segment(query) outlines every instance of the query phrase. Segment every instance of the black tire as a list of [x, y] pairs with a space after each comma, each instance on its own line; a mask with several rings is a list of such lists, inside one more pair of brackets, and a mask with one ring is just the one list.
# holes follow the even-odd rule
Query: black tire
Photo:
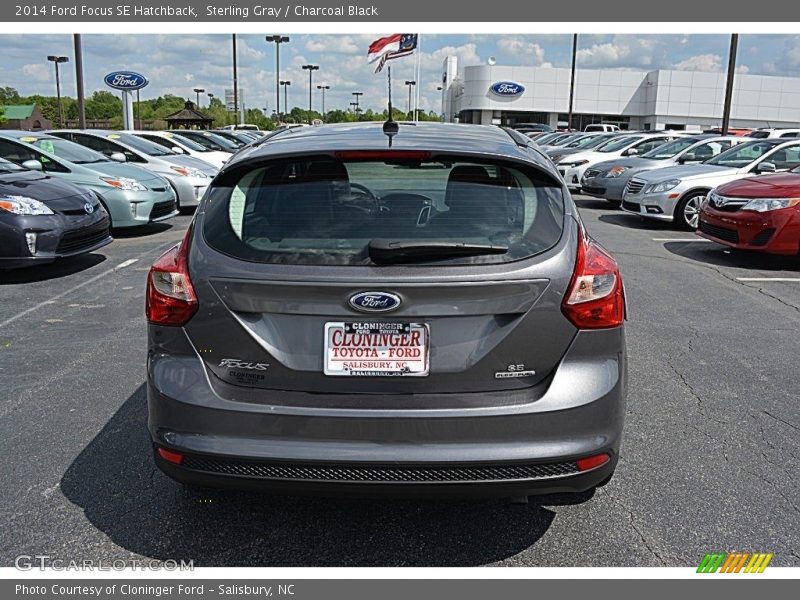
[[700, 205], [707, 194], [707, 191], [694, 191], [688, 193], [681, 198], [676, 207], [674, 215], [674, 222], [677, 228], [688, 231], [695, 231], [697, 227]]
[[613, 208], [618, 209], [622, 206], [622, 201], [620, 200], [606, 199], [606, 200]]

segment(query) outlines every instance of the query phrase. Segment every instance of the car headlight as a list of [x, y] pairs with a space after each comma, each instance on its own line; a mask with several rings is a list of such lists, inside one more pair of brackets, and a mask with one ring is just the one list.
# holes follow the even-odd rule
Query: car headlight
[[193, 167], [175, 166], [171, 166], [170, 168], [181, 175], [186, 176], [198, 178], [208, 178], [208, 175], [198, 169]]
[[609, 178], [616, 178], [622, 175], [626, 171], [631, 167], [621, 166], [615, 166], [608, 170], [604, 176], [604, 177]]
[[576, 167], [581, 166], [588, 163], [589, 161], [585, 159], [584, 160], [568, 161], [560, 163], [559, 162], [559, 166], [567, 167], [572, 168]]
[[674, 179], [658, 183], [651, 184], [645, 193], [658, 193], [668, 191], [674, 188], [682, 182], [678, 179]]
[[746, 210], [760, 212], [766, 212], [776, 210], [778, 210], [800, 205], [800, 198], [765, 198], [761, 199], [753, 199], [743, 206], [742, 206], [741, 210]]
[[101, 180], [114, 187], [124, 191], [146, 191], [146, 187], [134, 179], [123, 177], [101, 177]]
[[8, 195], [0, 195], [0, 210], [19, 215], [31, 216], [38, 215], [51, 215], [55, 213], [50, 208], [40, 201], [26, 196]]

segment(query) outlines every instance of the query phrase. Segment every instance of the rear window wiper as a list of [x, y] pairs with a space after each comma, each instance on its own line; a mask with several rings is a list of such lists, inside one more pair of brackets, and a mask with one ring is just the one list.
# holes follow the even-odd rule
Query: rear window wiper
[[368, 246], [369, 257], [375, 264], [394, 264], [420, 262], [431, 260], [483, 255], [504, 254], [508, 252], [508, 246], [485, 244], [473, 244], [462, 242], [429, 240], [400, 240], [372, 239]]

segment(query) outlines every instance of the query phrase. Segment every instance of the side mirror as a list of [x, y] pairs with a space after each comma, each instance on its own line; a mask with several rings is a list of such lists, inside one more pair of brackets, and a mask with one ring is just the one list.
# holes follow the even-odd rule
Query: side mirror
[[173, 146], [172, 145], [171, 150], [177, 154], [184, 154], [186, 153], [184, 149], [178, 146]]
[[695, 162], [699, 160], [696, 156], [694, 152], [687, 152], [679, 158], [678, 163], [682, 164], [690, 162]]
[[756, 172], [761, 173], [773, 173], [777, 171], [776, 164], [769, 162], [765, 161], [758, 164], [756, 168]]
[[21, 165], [22, 167], [30, 170], [43, 171], [43, 167], [42, 163], [38, 160], [34, 159], [24, 161]]
[[624, 152], [626, 156], [635, 156], [639, 154], [639, 150], [636, 148], [631, 148]]
[[124, 154], [120, 152], [114, 152], [109, 155], [110, 160], [122, 163], [127, 162], [127, 158], [126, 158], [125, 154]]

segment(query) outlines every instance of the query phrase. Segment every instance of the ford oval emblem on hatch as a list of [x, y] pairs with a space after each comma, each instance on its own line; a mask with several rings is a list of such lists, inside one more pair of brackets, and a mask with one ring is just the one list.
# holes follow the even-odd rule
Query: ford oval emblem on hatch
[[495, 82], [490, 87], [490, 91], [496, 95], [509, 97], [518, 96], [524, 93], [525, 87], [518, 83], [507, 81]]
[[386, 312], [394, 310], [399, 307], [402, 301], [399, 296], [387, 292], [371, 291], [357, 293], [349, 298], [349, 305], [356, 310], [364, 312]]

